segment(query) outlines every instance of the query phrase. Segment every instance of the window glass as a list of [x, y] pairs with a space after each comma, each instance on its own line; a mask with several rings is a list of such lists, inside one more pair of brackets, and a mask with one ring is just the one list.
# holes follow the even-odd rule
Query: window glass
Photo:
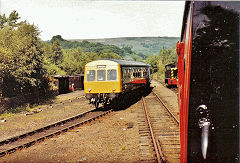
[[117, 79], [117, 75], [116, 70], [112, 69], [113, 70], [108, 70], [107, 73], [107, 80], [116, 80]]
[[100, 81], [105, 81], [106, 79], [106, 70], [98, 70], [97, 73], [97, 80]]
[[87, 81], [94, 81], [95, 79], [95, 70], [88, 70], [87, 73]]

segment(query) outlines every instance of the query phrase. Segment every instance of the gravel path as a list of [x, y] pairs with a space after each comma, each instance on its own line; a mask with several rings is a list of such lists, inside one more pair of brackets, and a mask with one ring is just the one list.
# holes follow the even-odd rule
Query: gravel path
[[155, 81], [156, 80], [153, 80], [151, 85], [156, 88], [153, 89], [153, 91], [163, 100], [164, 104], [166, 104], [169, 109], [173, 112], [175, 116], [179, 118], [179, 111], [178, 107], [177, 94], [173, 91], [171, 89], [167, 88], [160, 83]]

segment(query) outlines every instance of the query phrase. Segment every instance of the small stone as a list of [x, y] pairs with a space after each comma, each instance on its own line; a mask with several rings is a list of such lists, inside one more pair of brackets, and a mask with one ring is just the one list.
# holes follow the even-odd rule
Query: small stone
[[41, 112], [43, 110], [39, 109], [41, 110], [34, 110], [33, 113], [36, 113], [34, 114]]
[[134, 124], [135, 123], [129, 122], [127, 125], [127, 127], [128, 129], [133, 128]]
[[2, 118], [0, 121], [2, 122], [6, 122], [6, 119]]
[[83, 157], [80, 161], [79, 159], [80, 162], [85, 161], [88, 159], [85, 157]]
[[34, 113], [30, 112], [25, 114], [26, 116], [31, 115]]

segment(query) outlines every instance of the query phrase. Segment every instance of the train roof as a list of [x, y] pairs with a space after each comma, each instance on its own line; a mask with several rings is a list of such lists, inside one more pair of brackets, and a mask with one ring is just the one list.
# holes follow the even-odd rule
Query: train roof
[[165, 67], [172, 67], [172, 68], [177, 66], [175, 65], [177, 64], [172, 63], [170, 64], [165, 65]]
[[182, 42], [184, 38], [182, 37], [184, 37], [184, 33], [186, 25], [187, 15], [188, 17], [189, 8], [191, 1], [186, 1], [185, 4], [184, 12], [183, 17], [182, 23], [183, 22], [182, 24], [181, 35], [180, 41]]
[[107, 61], [114, 62], [120, 65], [121, 66], [128, 67], [132, 66], [141, 67], [149, 67], [149, 65], [145, 63], [137, 61], [133, 61], [118, 59], [101, 59], [97, 60], [91, 62]]

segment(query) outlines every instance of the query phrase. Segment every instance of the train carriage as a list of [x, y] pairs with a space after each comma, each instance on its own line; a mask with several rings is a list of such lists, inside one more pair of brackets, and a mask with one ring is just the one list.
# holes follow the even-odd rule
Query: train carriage
[[91, 103], [98, 107], [99, 103], [108, 104], [112, 100], [120, 95], [138, 88], [141, 87], [150, 87], [150, 70], [149, 65], [141, 62], [116, 59], [99, 59], [101, 60], [96, 60], [89, 63], [85, 66], [84, 86], [84, 90], [87, 99], [89, 99]]
[[220, 162], [224, 163], [228, 162], [235, 163], [239, 162], [239, 108], [239, 58], [240, 52], [239, 37], [240, 2], [214, 1], [186, 1], [182, 28], [181, 41], [177, 44], [178, 62], [178, 93], [180, 112], [181, 163], [190, 162]]

